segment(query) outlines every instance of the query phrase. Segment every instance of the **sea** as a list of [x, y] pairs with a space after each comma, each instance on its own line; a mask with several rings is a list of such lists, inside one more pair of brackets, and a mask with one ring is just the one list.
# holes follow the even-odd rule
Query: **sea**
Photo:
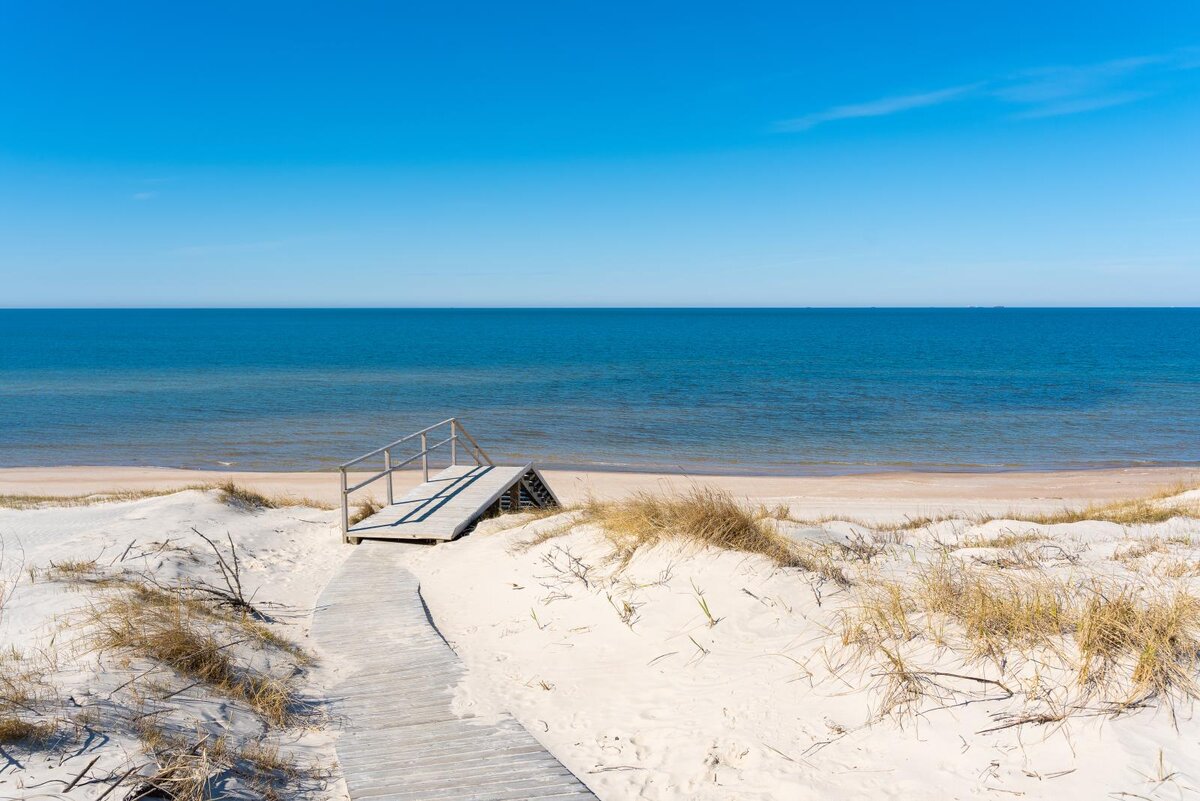
[[1146, 465], [1200, 465], [1200, 309], [308, 309], [0, 310], [0, 466], [133, 465], [245, 470], [322, 470], [445, 418], [458, 417], [496, 461], [531, 460], [550, 467], [695, 473], [816, 474], [911, 470], [1038, 470]]

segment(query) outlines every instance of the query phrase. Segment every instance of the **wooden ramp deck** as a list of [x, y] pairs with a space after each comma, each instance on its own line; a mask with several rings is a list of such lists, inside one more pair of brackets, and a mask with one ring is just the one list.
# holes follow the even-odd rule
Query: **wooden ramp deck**
[[504, 497], [515, 489], [518, 493], [550, 493], [531, 463], [515, 466], [483, 465], [451, 465], [410, 491], [402, 498], [348, 528], [347, 536], [352, 539], [425, 540], [446, 541], [454, 539], [504, 498], [509, 504], [520, 505], [520, 497], [514, 500]]
[[495, 723], [457, 716], [452, 709], [455, 688], [467, 670], [433, 625], [421, 598], [417, 578], [402, 565], [403, 549], [386, 543], [365, 543], [357, 547], [323, 591], [314, 614], [313, 635], [321, 649], [344, 656], [354, 670], [335, 689], [333, 712], [344, 728], [335, 746], [351, 798], [355, 801], [505, 801], [527, 800], [596, 801], [595, 796], [516, 721], [507, 715]]

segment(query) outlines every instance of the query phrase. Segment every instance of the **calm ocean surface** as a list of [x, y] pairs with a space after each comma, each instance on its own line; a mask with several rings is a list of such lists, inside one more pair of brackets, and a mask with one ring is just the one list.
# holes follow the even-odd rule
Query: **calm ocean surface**
[[551, 465], [804, 474], [899, 468], [1054, 468], [1149, 464], [1200, 464], [1200, 310], [978, 310], [0, 310], [0, 465], [114, 464], [253, 469], [323, 469], [446, 416], [459, 415], [494, 457], [535, 459]]

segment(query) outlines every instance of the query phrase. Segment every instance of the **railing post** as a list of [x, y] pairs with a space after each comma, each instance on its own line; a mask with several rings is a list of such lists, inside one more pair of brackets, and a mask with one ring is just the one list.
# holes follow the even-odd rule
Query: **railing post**
[[349, 526], [349, 520], [347, 484], [347, 472], [344, 466], [340, 470], [341, 498], [341, 520], [344, 541], [348, 536]]
[[457, 421], [453, 418], [451, 421], [451, 440], [450, 444], [451, 466], [457, 465], [456, 458], [457, 432]]
[[392, 470], [392, 461], [390, 449], [384, 451], [385, 461], [385, 468], [387, 471], [387, 503], [389, 507], [394, 504], [393, 494], [394, 496]]
[[423, 479], [426, 484], [429, 480], [428, 458], [427, 441], [427, 437], [426, 433], [421, 433], [420, 438], [422, 453], [422, 459]]

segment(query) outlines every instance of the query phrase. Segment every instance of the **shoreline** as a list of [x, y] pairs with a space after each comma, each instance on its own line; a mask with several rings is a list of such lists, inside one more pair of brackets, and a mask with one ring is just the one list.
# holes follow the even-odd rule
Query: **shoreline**
[[[877, 519], [951, 512], [1002, 514], [1010, 510], [1038, 512], [1148, 496], [1175, 484], [1200, 482], [1200, 468], [1158, 467], [1128, 467], [1062, 471], [956, 472], [895, 471], [819, 476], [706, 475], [624, 471], [543, 470], [544, 477], [566, 505], [593, 497], [612, 498], [640, 491], [669, 492], [696, 486], [712, 487], [755, 502], [786, 501], [798, 512], [815, 516], [838, 513]], [[120, 490], [166, 490], [229, 480], [267, 494], [306, 498], [333, 505], [340, 499], [336, 472], [281, 472], [213, 470], [119, 466], [0, 467], [0, 495], [37, 495], [66, 497]], [[399, 494], [420, 483], [420, 471], [401, 471], [394, 474], [395, 489]], [[382, 497], [383, 486], [381, 482], [362, 492]], [[351, 473], [352, 480], [360, 480], [370, 473]]]

